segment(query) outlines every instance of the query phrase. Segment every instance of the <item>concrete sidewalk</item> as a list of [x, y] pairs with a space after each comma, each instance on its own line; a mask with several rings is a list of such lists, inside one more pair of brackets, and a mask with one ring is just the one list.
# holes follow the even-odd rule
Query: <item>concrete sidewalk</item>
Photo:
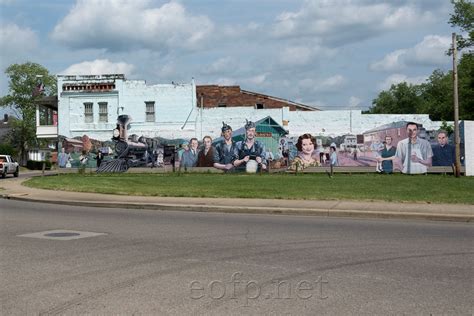
[[[204, 212], [248, 213], [267, 214], [304, 215], [339, 217], [417, 219], [468, 222], [474, 221], [474, 205], [454, 204], [400, 203], [364, 201], [298, 200], [260, 199], [212, 198], [162, 197], [112, 195], [105, 194], [57, 191], [29, 188], [20, 184], [27, 179], [12, 178], [0, 180], [0, 196], [7, 199], [68, 205], [117, 208], [194, 211]], [[40, 175], [42, 172], [30, 172], [29, 175]]]

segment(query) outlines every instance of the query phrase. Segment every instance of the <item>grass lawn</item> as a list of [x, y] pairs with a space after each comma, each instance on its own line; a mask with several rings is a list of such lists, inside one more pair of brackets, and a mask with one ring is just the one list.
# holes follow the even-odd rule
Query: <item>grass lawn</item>
[[185, 174], [87, 174], [83, 175], [75, 174], [63, 174], [56, 176], [36, 177], [24, 182], [27, 186], [47, 189], [127, 195], [190, 197], [264, 198], [276, 199], [371, 200], [440, 203], [453, 203], [474, 204], [474, 177], [469, 177], [456, 178], [448, 175], [426, 175], [410, 176], [398, 174], [391, 175], [369, 174], [335, 174], [333, 178], [329, 178], [326, 174], [268, 174], [258, 175], [236, 174], [199, 174], [193, 173]]

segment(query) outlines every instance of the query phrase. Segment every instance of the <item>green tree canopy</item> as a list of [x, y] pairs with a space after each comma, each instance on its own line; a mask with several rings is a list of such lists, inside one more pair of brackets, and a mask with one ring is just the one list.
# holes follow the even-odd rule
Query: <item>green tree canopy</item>
[[[439, 121], [441, 120], [450, 121], [454, 121], [453, 88], [452, 71], [444, 72], [438, 69], [432, 73], [425, 83], [418, 85], [410, 85], [405, 82], [394, 85], [387, 91], [382, 91], [372, 102], [373, 106], [364, 113], [379, 114], [429, 114], [431, 119]], [[474, 120], [474, 54], [466, 53], [462, 55], [458, 68], [459, 117], [463, 120]]]
[[405, 114], [416, 113], [416, 109], [420, 107], [421, 101], [419, 94], [419, 86], [409, 84], [405, 82], [397, 83], [396, 86], [394, 83], [388, 91], [382, 91], [376, 99], [372, 101], [373, 106], [368, 113], [379, 114]]
[[465, 37], [461, 34], [457, 36], [457, 43], [458, 49], [470, 48], [474, 47], [474, 3], [469, 0], [450, 0], [454, 7], [454, 14], [451, 14], [450, 18], [449, 23], [453, 27], [459, 27], [461, 31], [467, 33], [467, 36]]
[[458, 70], [458, 80], [459, 102], [459, 114], [461, 119], [470, 120], [474, 120], [474, 53], [467, 53], [463, 54], [459, 63]]
[[421, 95], [421, 102], [418, 108], [412, 113], [426, 114], [430, 114], [430, 118], [437, 121], [442, 120], [452, 121], [454, 119], [453, 96], [452, 72], [445, 73], [440, 70], [435, 70], [428, 79], [427, 82], [420, 85]]
[[[36, 111], [36, 101], [44, 95], [52, 95], [56, 93], [56, 77], [48, 73], [47, 69], [40, 65], [35, 63], [28, 62], [23, 64], [13, 64], [8, 67], [5, 72], [9, 79], [9, 89], [8, 94], [0, 98], [0, 106], [4, 107], [8, 106], [15, 110], [19, 120], [14, 122], [10, 140], [12, 145], [18, 149], [21, 163], [25, 163], [28, 149], [37, 144], [35, 115]], [[42, 89], [40, 90], [40, 84]]]

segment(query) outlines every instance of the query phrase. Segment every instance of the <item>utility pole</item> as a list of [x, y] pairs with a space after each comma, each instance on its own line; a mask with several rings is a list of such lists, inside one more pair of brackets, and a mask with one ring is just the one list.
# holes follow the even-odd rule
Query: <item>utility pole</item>
[[203, 116], [202, 118], [203, 112], [203, 105], [204, 95], [205, 94], [201, 93], [200, 106], [201, 104], [200, 108], [200, 112], [201, 128], [201, 137], [200, 137], [202, 140], [203, 136]]
[[460, 144], [459, 121], [459, 116], [458, 93], [458, 84], [457, 61], [457, 50], [456, 33], [452, 33], [453, 57], [453, 85], [454, 107], [454, 119], [455, 141], [455, 154], [456, 158], [455, 163], [455, 176], [460, 177]]

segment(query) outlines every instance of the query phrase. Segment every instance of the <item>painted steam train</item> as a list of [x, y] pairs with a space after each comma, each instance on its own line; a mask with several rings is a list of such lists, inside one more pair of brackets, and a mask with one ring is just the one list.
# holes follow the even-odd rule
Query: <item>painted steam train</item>
[[113, 135], [112, 139], [115, 144], [115, 158], [111, 160], [103, 162], [97, 170], [97, 173], [112, 172], [125, 172], [131, 167], [137, 167], [146, 166], [148, 157], [152, 157], [152, 149], [147, 142], [147, 138], [142, 136], [138, 138], [138, 135], [131, 135], [130, 139], [127, 132], [130, 127], [131, 116], [127, 115], [120, 115], [117, 119], [117, 126], [113, 131]]

